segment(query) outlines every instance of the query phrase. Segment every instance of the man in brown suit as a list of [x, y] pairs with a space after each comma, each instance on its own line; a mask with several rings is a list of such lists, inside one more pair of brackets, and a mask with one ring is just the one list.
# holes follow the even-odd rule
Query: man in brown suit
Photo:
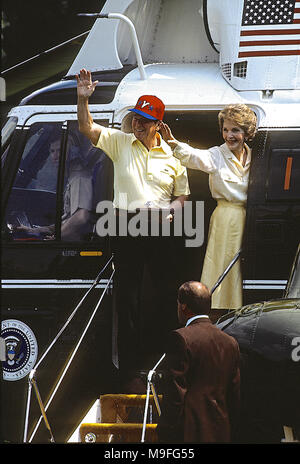
[[176, 443], [189, 442], [194, 443], [215, 442], [230, 442], [232, 438], [232, 427], [236, 425], [239, 403], [240, 376], [239, 365], [239, 348], [236, 340], [213, 325], [208, 316], [210, 310], [211, 296], [207, 287], [199, 282], [191, 282], [183, 283], [178, 292], [178, 320], [183, 327], [172, 332], [167, 343], [165, 362], [166, 366], [165, 380], [162, 389], [163, 396], [162, 407], [162, 413], [159, 419], [158, 430], [159, 441], [163, 443]]

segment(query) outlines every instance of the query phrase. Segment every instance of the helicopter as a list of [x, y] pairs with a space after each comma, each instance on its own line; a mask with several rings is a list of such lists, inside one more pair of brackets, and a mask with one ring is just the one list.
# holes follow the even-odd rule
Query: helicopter
[[[130, 131], [130, 110], [141, 94], [155, 94], [164, 101], [166, 109], [164, 119], [178, 139], [198, 148], [207, 148], [222, 143], [217, 128], [217, 114], [227, 104], [246, 103], [257, 115], [257, 134], [252, 144], [252, 158], [249, 182], [245, 234], [241, 257], [243, 272], [243, 306], [240, 317], [222, 321], [228, 331], [240, 324], [261, 302], [281, 299], [285, 294], [299, 242], [300, 230], [300, 111], [299, 44], [300, 1], [280, 2], [284, 13], [276, 15], [276, 2], [271, 2], [271, 15], [255, 1], [253, 9], [249, 0], [190, 0], [188, 7], [178, 0], [108, 0], [100, 12], [90, 15], [93, 26], [75, 59], [63, 79], [25, 96], [9, 113], [2, 131], [2, 315], [1, 336], [6, 342], [6, 355], [2, 365], [1, 435], [4, 442], [21, 442], [31, 435], [33, 442], [44, 441], [46, 432], [38, 429], [39, 405], [28, 401], [28, 377], [36, 364], [40, 395], [46, 399], [49, 422], [55, 424], [58, 441], [65, 442], [99, 392], [109, 392], [115, 389], [116, 358], [113, 278], [114, 270], [109, 237], [97, 234], [97, 205], [102, 201], [111, 201], [113, 194], [113, 167], [111, 161], [85, 138], [78, 129], [76, 98], [76, 76], [83, 67], [92, 71], [93, 80], [99, 81], [89, 103], [93, 120], [105, 126]], [[185, 248], [183, 261], [187, 267], [186, 274], [198, 280], [204, 259], [209, 218], [216, 204], [209, 193], [207, 174], [189, 169], [190, 201], [204, 203], [203, 241], [197, 248]], [[75, 180], [79, 170], [83, 172], [91, 193], [89, 212], [78, 218], [76, 227], [68, 227], [72, 212], [72, 203], [67, 217], [64, 208], [65, 190], [72, 187], [67, 179], [70, 172]], [[298, 295], [294, 302], [295, 318], [299, 320]], [[282, 318], [289, 317], [289, 311], [285, 311]]]

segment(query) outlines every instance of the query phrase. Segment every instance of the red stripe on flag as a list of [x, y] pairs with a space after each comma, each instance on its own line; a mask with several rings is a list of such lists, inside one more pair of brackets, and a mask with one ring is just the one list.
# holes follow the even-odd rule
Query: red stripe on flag
[[263, 41], [265, 40], [259, 41], [243, 41], [239, 43], [240, 48], [241, 47], [250, 46], [258, 46], [277, 45], [295, 45], [300, 44], [300, 39], [296, 39], [294, 40], [271, 40]]
[[264, 56], [275, 56], [294, 55], [300, 55], [300, 49], [298, 50], [288, 50], [268, 51], [255, 51], [243, 52], [239, 52], [238, 57], [241, 58], [245, 57]]
[[254, 30], [245, 30], [241, 31], [241, 36], [263, 35], [284, 35], [288, 34], [291, 35], [295, 35], [300, 34], [300, 29], [289, 29], [265, 30], [261, 30], [258, 29]]

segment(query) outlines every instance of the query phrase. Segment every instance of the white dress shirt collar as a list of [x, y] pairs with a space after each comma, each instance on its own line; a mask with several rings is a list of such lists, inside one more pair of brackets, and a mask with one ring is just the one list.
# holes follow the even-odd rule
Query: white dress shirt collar
[[186, 324], [186, 327], [192, 322], [197, 319], [200, 318], [209, 318], [209, 316], [207, 315], [198, 315], [194, 316], [189, 319], [188, 320]]

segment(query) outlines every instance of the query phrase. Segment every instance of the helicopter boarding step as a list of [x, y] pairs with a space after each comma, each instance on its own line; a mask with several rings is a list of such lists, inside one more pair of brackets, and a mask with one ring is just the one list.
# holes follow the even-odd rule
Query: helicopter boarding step
[[[155, 395], [148, 395], [126, 394], [107, 394], [100, 397], [100, 423], [82, 423], [79, 430], [80, 440], [83, 443], [135, 443], [143, 441], [150, 443], [157, 442], [157, 434], [156, 432], [158, 415], [157, 398], [161, 401], [162, 397], [160, 394], [156, 399]], [[149, 422], [145, 423], [145, 408], [147, 408], [147, 418]]]

